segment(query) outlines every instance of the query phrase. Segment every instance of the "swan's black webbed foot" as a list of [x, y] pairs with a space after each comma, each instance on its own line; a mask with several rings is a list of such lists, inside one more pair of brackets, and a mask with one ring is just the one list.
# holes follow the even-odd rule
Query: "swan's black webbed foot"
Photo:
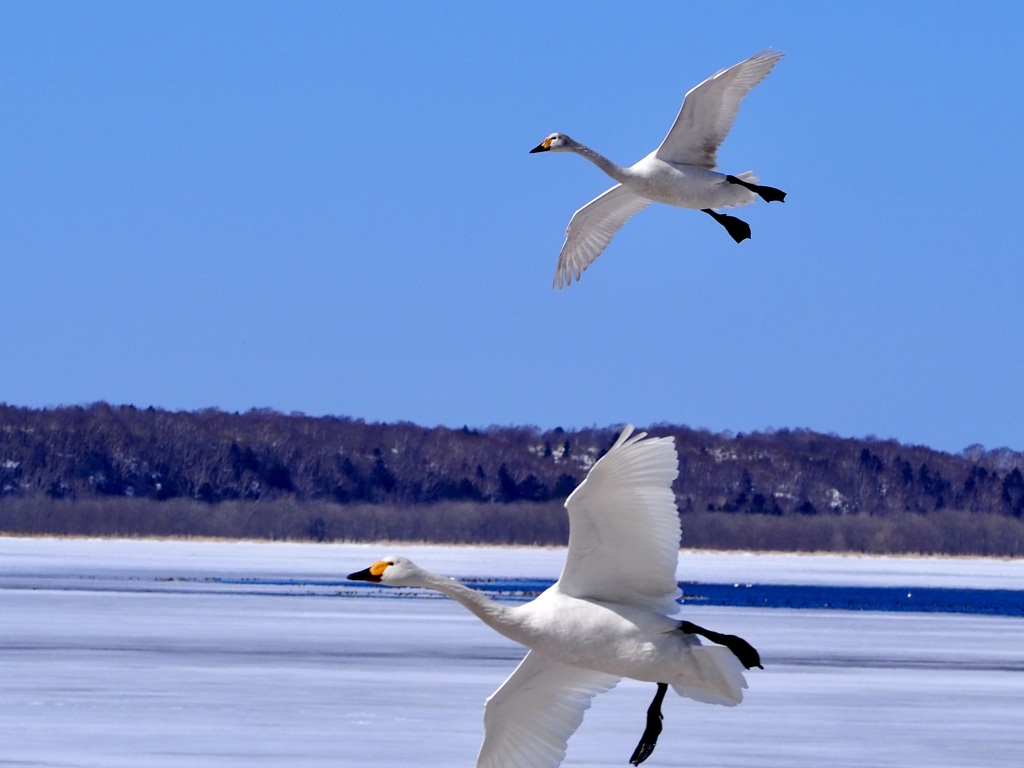
[[763, 669], [757, 650], [745, 640], [735, 635], [726, 635], [703, 628], [688, 621], [683, 621], [680, 626], [680, 630], [687, 634], [698, 634], [712, 642], [727, 647], [739, 659], [746, 669], [757, 667]]
[[662, 729], [662, 719], [661, 706], [668, 687], [666, 683], [658, 683], [656, 694], [647, 712], [647, 723], [643, 734], [629, 761], [630, 765], [637, 766], [644, 762], [653, 752]]
[[777, 201], [784, 202], [786, 193], [776, 188], [762, 185], [755, 184], [742, 180], [735, 176], [727, 174], [726, 179], [727, 182], [740, 185], [757, 194], [767, 202]]
[[710, 209], [700, 209], [709, 215], [725, 228], [732, 238], [738, 243], [751, 237], [751, 231], [749, 225], [742, 220], [736, 217], [716, 212]]

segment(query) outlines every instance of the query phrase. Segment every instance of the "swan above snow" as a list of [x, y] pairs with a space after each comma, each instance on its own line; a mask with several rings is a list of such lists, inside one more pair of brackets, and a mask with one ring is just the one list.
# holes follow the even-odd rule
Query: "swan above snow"
[[[660, 703], [669, 684], [681, 695], [713, 704], [734, 705], [742, 700], [743, 668], [761, 664], [756, 650], [740, 638], [712, 632], [678, 618], [680, 592], [675, 576], [681, 527], [671, 484], [678, 474], [678, 460], [673, 437], [649, 438], [627, 426], [607, 454], [597, 461], [565, 503], [571, 525], [565, 566], [557, 582], [528, 604], [504, 605], [450, 578], [425, 570], [403, 557], [388, 556], [347, 578], [394, 586], [423, 587], [437, 590], [459, 602], [492, 628], [530, 649], [515, 671], [486, 702], [483, 740], [477, 768], [556, 768], [564, 758], [568, 739], [578, 727], [593, 696], [614, 687], [623, 676], [660, 685], [648, 716], [648, 728], [630, 762], [639, 764], [652, 752], [660, 728]], [[723, 645], [702, 645], [698, 634]]]

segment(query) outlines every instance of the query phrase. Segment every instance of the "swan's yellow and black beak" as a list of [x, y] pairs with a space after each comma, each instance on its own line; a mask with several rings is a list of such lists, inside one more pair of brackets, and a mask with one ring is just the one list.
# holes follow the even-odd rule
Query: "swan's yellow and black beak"
[[531, 150], [530, 149], [530, 153], [535, 153], [549, 151], [551, 143], [551, 138], [547, 138], [536, 147]]
[[382, 575], [385, 569], [392, 564], [384, 561], [378, 561], [369, 567], [361, 571], [349, 574], [347, 578], [350, 580], [363, 581], [374, 583], [380, 583]]

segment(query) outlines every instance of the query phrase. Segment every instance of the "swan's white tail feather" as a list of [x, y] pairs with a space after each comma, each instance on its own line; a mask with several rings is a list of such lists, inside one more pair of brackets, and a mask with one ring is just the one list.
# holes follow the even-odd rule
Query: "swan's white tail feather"
[[[730, 194], [734, 196], [732, 200], [717, 207], [726, 208], [730, 208], [746, 206], [754, 202], [758, 199], [758, 195], [742, 186], [738, 185], [730, 185]], [[758, 184], [760, 180], [752, 171], [746, 171], [739, 174], [735, 174], [736, 178], [751, 184]]]
[[729, 649], [721, 646], [694, 646], [689, 649], [692, 662], [686, 682], [671, 684], [677, 694], [705, 703], [734, 706], [740, 703], [743, 697], [742, 689], [747, 688], [742, 665]]

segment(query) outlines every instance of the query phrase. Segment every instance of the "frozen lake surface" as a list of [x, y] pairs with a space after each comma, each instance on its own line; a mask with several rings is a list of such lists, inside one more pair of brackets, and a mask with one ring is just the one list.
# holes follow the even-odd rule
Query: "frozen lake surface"
[[[560, 550], [0, 538], [0, 766], [150, 767], [325, 766], [348, 768], [473, 766], [481, 735], [483, 701], [516, 665], [524, 652], [447, 599], [379, 599], [340, 589], [341, 577], [394, 550], [432, 569], [465, 578], [556, 578], [564, 555]], [[745, 637], [760, 649], [766, 669], [748, 672], [747, 700], [735, 710], [704, 705], [670, 696], [665, 705], [665, 732], [647, 766], [779, 766], [980, 768], [1018, 764], [1024, 740], [1024, 617], [963, 614], [713, 607], [693, 604], [687, 616], [699, 624]], [[974, 559], [890, 558], [683, 553], [679, 580], [718, 583], [1022, 590], [1024, 562]], [[566, 766], [624, 766], [640, 734], [654, 686], [627, 681], [597, 699], [570, 743]]]

